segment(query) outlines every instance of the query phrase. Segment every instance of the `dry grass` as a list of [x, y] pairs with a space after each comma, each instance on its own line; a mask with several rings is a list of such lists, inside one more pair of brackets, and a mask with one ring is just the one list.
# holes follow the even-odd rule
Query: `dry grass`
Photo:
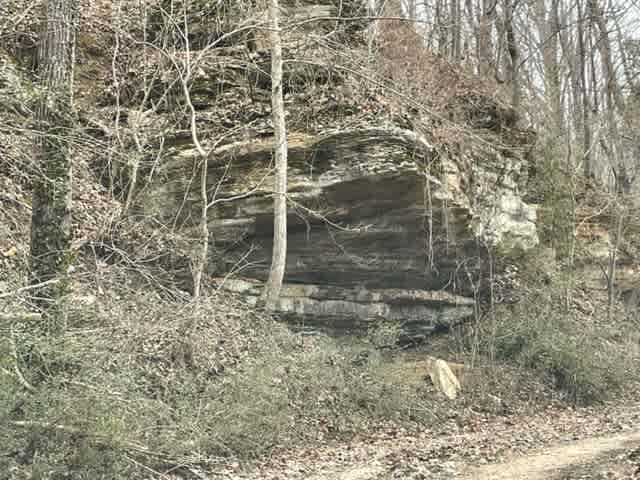
[[[69, 328], [64, 338], [48, 339], [33, 336], [28, 325], [15, 324], [20, 367], [35, 390], [26, 392], [12, 375], [0, 375], [0, 440], [12, 453], [7, 458], [19, 478], [38, 478], [39, 472], [57, 471], [66, 478], [129, 478], [140, 473], [139, 463], [153, 468], [181, 464], [194, 465], [215, 462], [221, 457], [251, 458], [306, 441], [323, 441], [366, 432], [383, 422], [430, 422], [435, 418], [433, 394], [423, 382], [407, 382], [398, 362], [384, 358], [379, 351], [363, 342], [340, 341], [324, 337], [303, 337], [226, 295], [211, 295], [198, 302], [169, 298], [143, 284], [135, 289], [137, 274], [116, 266], [102, 267], [100, 282], [108, 295], [86, 295], [95, 288], [89, 284], [79, 285], [68, 306]], [[11, 357], [3, 355], [2, 368], [13, 369]], [[6, 338], [0, 343], [3, 353], [10, 348]]]

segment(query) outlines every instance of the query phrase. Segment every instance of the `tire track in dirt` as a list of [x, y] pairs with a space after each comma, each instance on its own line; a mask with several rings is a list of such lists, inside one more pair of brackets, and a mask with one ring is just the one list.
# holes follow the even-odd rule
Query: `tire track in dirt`
[[[360, 438], [351, 442], [317, 445], [308, 445], [249, 468], [225, 468], [209, 478], [233, 480], [396, 480], [553, 480], [611, 478], [600, 473], [614, 472], [613, 478], [640, 479], [640, 403], [624, 402], [604, 409], [553, 411], [503, 421], [489, 416], [478, 430], [453, 433], [457, 419], [451, 420], [439, 430], [391, 431], [391, 434]], [[500, 457], [499, 463], [477, 464], [481, 462], [494, 461]]]
[[[470, 468], [461, 476], [456, 478], [467, 480], [551, 480], [557, 474], [562, 474], [562, 478], [570, 478], [565, 475], [571, 473], [572, 467], [579, 467], [597, 461], [599, 457], [610, 455], [617, 452], [640, 446], [640, 431], [624, 433], [581, 440], [549, 447], [538, 452], [514, 458], [501, 463]], [[335, 469], [321, 470], [306, 479], [310, 480], [384, 480], [396, 477], [381, 464], [380, 458], [372, 457], [366, 464], [360, 463]]]
[[625, 433], [601, 437], [596, 437], [544, 449], [537, 453], [515, 458], [507, 462], [474, 468], [464, 478], [471, 480], [539, 480], [553, 478], [553, 474], [562, 472], [564, 476], [571, 471], [571, 467], [577, 467], [592, 462], [601, 456], [631, 448], [640, 445], [640, 431]]

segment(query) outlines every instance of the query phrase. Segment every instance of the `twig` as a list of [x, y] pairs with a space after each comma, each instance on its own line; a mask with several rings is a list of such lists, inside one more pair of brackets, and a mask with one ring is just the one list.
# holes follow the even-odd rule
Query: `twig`
[[5, 24], [2, 25], [2, 29], [6, 28], [7, 25], [11, 25], [11, 26], [14, 30], [19, 24], [23, 22], [25, 18], [29, 15], [36, 5], [36, 3], [35, 2], [25, 8], [23, 12], [19, 17], [14, 19], [10, 18], [8, 20]]
[[254, 250], [253, 244], [249, 249], [236, 263], [230, 270], [223, 278], [219, 285], [217, 286], [216, 291], [218, 291], [222, 289], [224, 285], [228, 278], [237, 273], [248, 266], [252, 265], [252, 263], [248, 263], [243, 266], [240, 266], [240, 263], [244, 262], [251, 254]]
[[28, 322], [33, 321], [38, 321], [42, 319], [42, 315], [38, 313], [28, 312], [20, 313], [0, 313], [0, 322], [24, 321]]
[[40, 288], [46, 286], [58, 283], [60, 280], [59, 278], [55, 278], [38, 284], [30, 285], [23, 287], [17, 289], [13, 291], [2, 293], [0, 293], [0, 299], [6, 298], [17, 295], [23, 292]]
[[294, 200], [289, 196], [287, 196], [287, 201], [293, 205], [297, 209], [302, 210], [312, 216], [324, 222], [328, 225], [337, 229], [344, 232], [353, 232], [360, 233], [364, 231], [368, 231], [372, 229], [373, 225], [362, 225], [358, 227], [345, 227], [341, 225], [330, 220], [329, 218], [318, 211], [309, 208]]
[[172, 460], [170, 456], [162, 452], [154, 452], [144, 445], [124, 440], [116, 440], [97, 434], [92, 434], [74, 427], [46, 422], [36, 421], [10, 421], [11, 426], [23, 428], [35, 428], [58, 431], [66, 434], [88, 438], [101, 445], [115, 449], [118, 448], [136, 453], [169, 461], [173, 463], [179, 463]]
[[165, 474], [150, 467], [139, 462], [133, 458], [128, 455], [124, 455], [125, 458], [132, 463], [140, 468], [160, 477], [165, 478], [170, 478]]
[[99, 393], [109, 395], [116, 398], [120, 401], [127, 403], [133, 403], [125, 398], [124, 399], [122, 393], [101, 388], [84, 382], [69, 380], [64, 383], [85, 388], [99, 392]]
[[13, 198], [5, 193], [0, 193], [0, 198], [5, 201], [12, 202], [30, 211], [32, 210], [32, 207], [28, 204], [19, 200], [20, 199], [14, 198]]

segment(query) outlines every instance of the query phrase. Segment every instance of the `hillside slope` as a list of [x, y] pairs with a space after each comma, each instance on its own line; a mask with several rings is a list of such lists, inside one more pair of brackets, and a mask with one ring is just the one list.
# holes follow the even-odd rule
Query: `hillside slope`
[[[42, 1], [25, 10], [22, 1], [7, 0], [0, 10], [18, 23], [0, 22], [0, 430], [0, 478], [133, 478], [235, 474], [245, 478], [281, 478], [283, 464], [288, 478], [361, 471], [374, 458], [385, 466], [371, 473], [418, 479], [426, 462], [430, 473], [448, 479], [447, 460], [460, 469], [482, 459], [495, 460], [500, 449], [522, 450], [570, 437], [612, 432], [637, 420], [634, 399], [640, 355], [637, 308], [617, 304], [609, 321], [601, 269], [607, 257], [608, 215], [596, 216], [604, 199], [583, 193], [577, 271], [566, 270], [560, 247], [548, 238], [564, 205], [553, 205], [544, 189], [532, 189], [539, 164], [535, 135], [503, 99], [498, 85], [419, 47], [414, 31], [399, 19], [380, 24], [375, 62], [370, 62], [361, 2], [284, 2], [288, 126], [291, 136], [291, 248], [287, 283], [277, 318], [252, 306], [268, 265], [271, 226], [269, 178], [271, 147], [269, 52], [262, 27], [263, 14], [252, 2], [193, 0], [185, 11], [180, 1], [83, 1], [79, 26], [75, 91], [78, 127], [74, 132], [73, 254], [72, 293], [67, 300], [68, 332], [58, 339], [38, 337], [27, 313], [33, 310], [28, 284], [31, 181], [40, 172], [32, 157], [32, 110], [37, 95], [33, 58]], [[197, 133], [210, 153], [207, 186], [212, 200], [225, 200], [209, 211], [211, 259], [202, 299], [191, 298], [191, 263], [200, 241], [194, 229], [200, 206], [197, 191], [201, 163], [194, 156], [188, 99], [195, 108]], [[426, 380], [425, 354], [466, 364], [463, 395], [449, 401]], [[633, 243], [629, 241], [620, 259], [631, 297], [637, 277]], [[572, 406], [598, 403], [614, 396], [620, 405], [574, 411]], [[307, 328], [310, 322], [343, 334], [332, 337]], [[294, 334], [278, 320], [285, 318], [304, 329]], [[189, 100], [180, 87], [189, 66]], [[345, 465], [330, 465], [338, 455], [346, 456]], [[520, 426], [529, 423], [529, 437], [522, 438]], [[400, 341], [414, 346], [409, 352], [398, 347]]]

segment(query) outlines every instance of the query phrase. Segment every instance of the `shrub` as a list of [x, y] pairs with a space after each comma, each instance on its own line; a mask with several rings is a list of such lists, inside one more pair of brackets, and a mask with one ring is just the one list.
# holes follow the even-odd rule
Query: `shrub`
[[513, 308], [502, 308], [497, 311], [495, 330], [495, 337], [490, 341], [485, 341], [484, 350], [493, 349], [492, 354], [498, 359], [516, 364], [539, 373], [556, 388], [565, 393], [570, 401], [580, 405], [596, 403], [605, 400], [622, 386], [626, 372], [623, 350], [612, 348], [602, 337], [597, 328], [578, 323], [570, 314], [562, 313], [561, 309], [550, 299], [534, 301], [530, 299]]
[[572, 197], [572, 191], [576, 189], [571, 182], [571, 177], [563, 171], [562, 158], [553, 142], [542, 146], [540, 153], [542, 160], [531, 183], [530, 188], [538, 193], [542, 199], [538, 214], [537, 226], [542, 244], [554, 248], [558, 254], [559, 258], [563, 258], [570, 253], [574, 226], [574, 201]]
[[[374, 422], [390, 420], [427, 422], [434, 417], [418, 385], [406, 385], [393, 361], [387, 361], [377, 349], [354, 341], [340, 341], [326, 337], [307, 338], [291, 332], [285, 327], [222, 296], [190, 303], [163, 300], [138, 292], [129, 296], [88, 306], [75, 303], [70, 305], [68, 333], [60, 341], [29, 337], [27, 328], [23, 330], [19, 342], [41, 352], [44, 363], [37, 365], [38, 375], [33, 375], [25, 361], [24, 372], [36, 387], [35, 393], [24, 390], [12, 375], [0, 375], [0, 440], [5, 447], [16, 478], [135, 478], [147, 467], [162, 469], [162, 465], [203, 464], [221, 456], [254, 457], [307, 440], [349, 435], [364, 431]], [[2, 365], [7, 371], [13, 366], [9, 357]], [[0, 341], [0, 348], [7, 349], [6, 339]]]

